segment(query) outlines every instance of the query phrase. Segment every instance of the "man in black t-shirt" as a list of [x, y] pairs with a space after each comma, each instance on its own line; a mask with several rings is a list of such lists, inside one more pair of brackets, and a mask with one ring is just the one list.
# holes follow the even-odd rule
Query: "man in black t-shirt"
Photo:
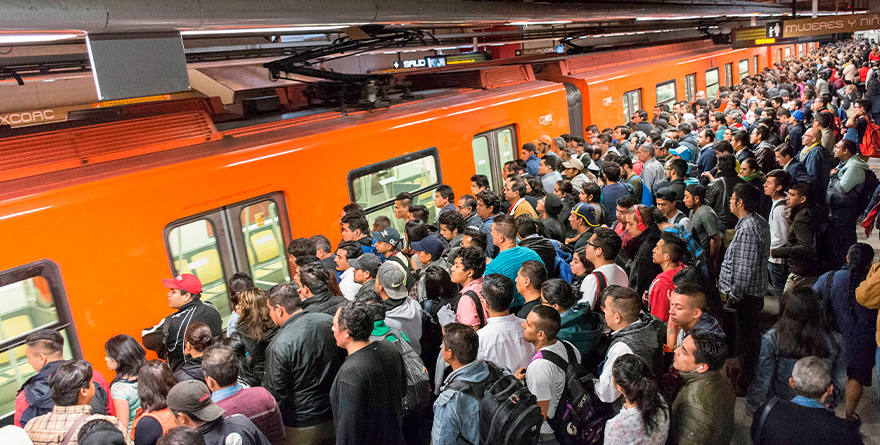
[[336, 445], [379, 445], [399, 443], [402, 438], [401, 428], [402, 402], [407, 386], [405, 367], [402, 355], [392, 343], [386, 341], [370, 342], [369, 338], [374, 326], [372, 313], [364, 302], [349, 301], [342, 304], [334, 317], [333, 330], [337, 345], [347, 351], [348, 356], [339, 371], [331, 388], [330, 399], [336, 433]]

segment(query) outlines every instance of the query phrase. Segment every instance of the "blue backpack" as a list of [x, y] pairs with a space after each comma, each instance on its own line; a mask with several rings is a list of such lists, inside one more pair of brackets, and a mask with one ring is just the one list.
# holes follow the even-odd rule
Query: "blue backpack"
[[554, 261], [554, 270], [558, 278], [562, 279], [571, 285], [573, 281], [574, 276], [571, 270], [570, 263], [573, 255], [562, 249], [560, 243], [556, 240], [551, 240], [554, 246], [556, 253]]

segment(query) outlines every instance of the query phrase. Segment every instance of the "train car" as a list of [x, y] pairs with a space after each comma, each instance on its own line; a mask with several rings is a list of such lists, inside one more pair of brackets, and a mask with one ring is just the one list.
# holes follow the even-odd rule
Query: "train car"
[[16, 390], [33, 372], [24, 355], [24, 337], [42, 326], [57, 329], [67, 338], [66, 356], [86, 358], [105, 373], [103, 343], [112, 336], [124, 333], [140, 339], [140, 332], [171, 313], [160, 279], [187, 272], [197, 275], [204, 284], [203, 298], [215, 304], [225, 319], [230, 313], [225, 282], [235, 271], [249, 272], [263, 289], [290, 278], [284, 246], [293, 238], [324, 234], [334, 242], [340, 240], [340, 208], [353, 201], [362, 205], [370, 218], [392, 214], [393, 199], [399, 192], [411, 192], [433, 212], [433, 190], [442, 183], [451, 185], [459, 194], [469, 192], [471, 174], [483, 172], [498, 186], [503, 162], [519, 157], [518, 145], [544, 134], [557, 135], [569, 131], [565, 89], [559, 84], [536, 80], [528, 67], [501, 67], [485, 76], [483, 88], [447, 88], [419, 93], [408, 102], [369, 112], [313, 112], [215, 124], [205, 103], [152, 115], [133, 114], [100, 124], [69, 124], [47, 127], [0, 140], [0, 289], [0, 414], [11, 413]]

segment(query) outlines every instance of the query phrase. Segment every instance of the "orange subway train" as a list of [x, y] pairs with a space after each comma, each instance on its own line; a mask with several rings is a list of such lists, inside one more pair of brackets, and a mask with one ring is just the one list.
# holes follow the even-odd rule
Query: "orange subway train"
[[[603, 53], [610, 62], [563, 73], [560, 61], [512, 63], [477, 66], [458, 71], [438, 70], [413, 79], [413, 92], [393, 105], [371, 111], [296, 108], [306, 102], [292, 86], [275, 90], [279, 103], [293, 111], [228, 121], [219, 99], [203, 98], [119, 107], [82, 120], [16, 130], [0, 136], [0, 300], [0, 416], [9, 416], [17, 389], [33, 372], [25, 359], [23, 341], [30, 332], [45, 327], [59, 330], [67, 338], [67, 357], [85, 357], [105, 373], [103, 342], [120, 332], [140, 339], [140, 332], [171, 312], [160, 279], [187, 272], [197, 275], [204, 284], [203, 296], [217, 306], [226, 319], [231, 311], [224, 282], [236, 271], [248, 272], [262, 288], [290, 279], [284, 248], [292, 238], [324, 234], [334, 243], [340, 239], [339, 218], [341, 206], [353, 202], [363, 205], [370, 218], [392, 214], [393, 198], [401, 191], [413, 192], [433, 213], [433, 190], [442, 183], [451, 185], [458, 193], [469, 191], [469, 177], [476, 172], [487, 174], [494, 186], [500, 183], [502, 164], [519, 156], [518, 146], [543, 134], [582, 133], [585, 123], [606, 127], [625, 121], [620, 101], [636, 88], [641, 89], [639, 106], [652, 109], [657, 80], [637, 72], [663, 73], [662, 67], [699, 57], [700, 67], [738, 62], [746, 54], [759, 56], [760, 65], [749, 65], [750, 72], [765, 67], [777, 47], [739, 52], [715, 47], [679, 51], [674, 56], [651, 59], [637, 50]], [[685, 99], [685, 71], [666, 71], [670, 80], [674, 75], [676, 100]], [[696, 89], [707, 89], [702, 68], [697, 68]], [[571, 100], [575, 89], [584, 101]], [[791, 56], [792, 46], [777, 57]]]

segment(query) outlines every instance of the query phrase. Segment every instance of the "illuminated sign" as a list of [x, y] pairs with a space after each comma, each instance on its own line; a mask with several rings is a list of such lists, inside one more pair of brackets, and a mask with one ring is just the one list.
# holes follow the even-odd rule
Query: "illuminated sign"
[[392, 66], [396, 69], [405, 68], [403, 69], [412, 68], [417, 68], [424, 67], [428, 66], [426, 59], [422, 58], [420, 59], [411, 59], [399, 61], [394, 61]]
[[849, 33], [857, 31], [880, 29], [880, 13], [869, 13], [865, 14], [856, 14], [841, 16], [827, 16], [815, 18], [796, 20], [783, 21], [783, 29], [781, 37], [791, 38], [792, 37], [813, 36], [843, 33]]
[[0, 114], [0, 125], [8, 125], [13, 127], [30, 125], [55, 121], [61, 121], [66, 120], [66, 112], [61, 116], [56, 116], [56, 110], [52, 109], [46, 109], [42, 110], [28, 111], [4, 114]]
[[150, 102], [171, 100], [172, 96], [170, 94], [166, 95], [160, 95], [143, 97], [128, 99], [101, 102], [91, 104], [93, 108], [114, 107], [115, 106], [137, 104]]
[[773, 44], [777, 41], [776, 40], [775, 38], [764, 38], [760, 39], [755, 39], [755, 45], [768, 45]]

